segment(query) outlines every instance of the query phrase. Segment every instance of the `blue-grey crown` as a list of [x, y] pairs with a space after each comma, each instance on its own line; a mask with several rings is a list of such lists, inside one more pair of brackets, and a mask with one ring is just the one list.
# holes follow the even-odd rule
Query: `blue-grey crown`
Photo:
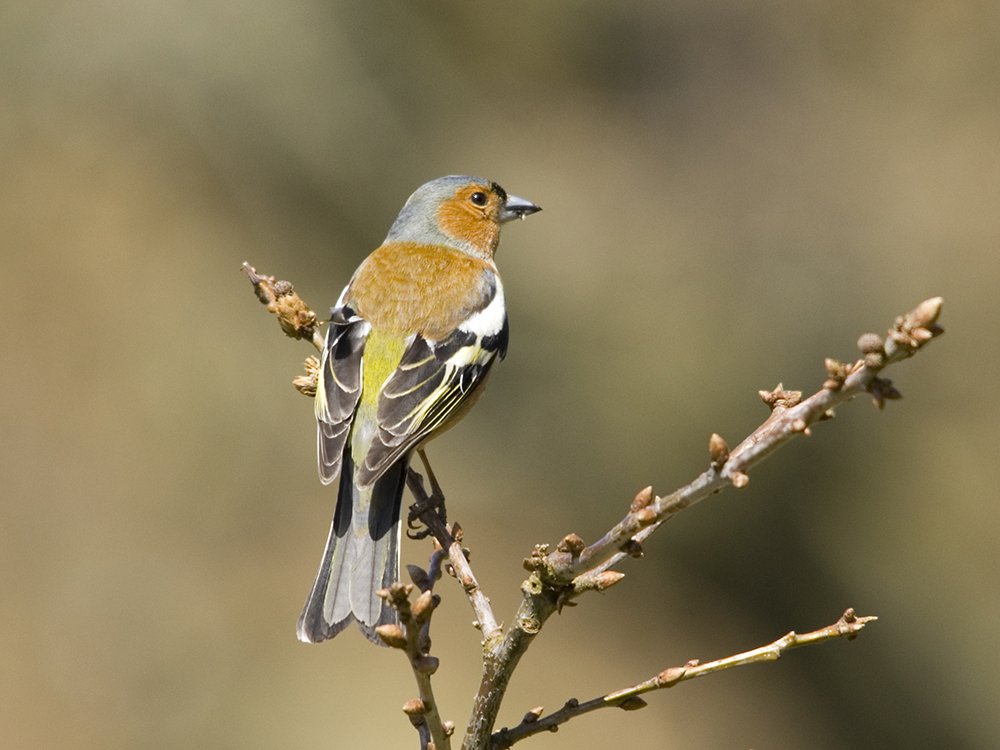
[[442, 200], [452, 197], [459, 187], [473, 183], [492, 185], [491, 181], [479, 177], [464, 175], [449, 175], [432, 180], [418, 187], [407, 200], [389, 231], [385, 241], [448, 242], [448, 238], [441, 232], [437, 225], [437, 207]]

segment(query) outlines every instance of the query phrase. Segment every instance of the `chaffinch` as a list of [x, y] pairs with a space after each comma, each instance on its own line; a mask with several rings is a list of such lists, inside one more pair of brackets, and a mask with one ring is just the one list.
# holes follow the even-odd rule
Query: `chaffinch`
[[424, 184], [409, 197], [382, 244], [357, 269], [332, 311], [320, 368], [315, 401], [319, 473], [324, 485], [340, 477], [335, 513], [319, 571], [298, 623], [298, 639], [314, 643], [333, 637], [354, 620], [369, 639], [379, 643], [375, 627], [396, 621], [396, 614], [375, 593], [399, 578], [400, 506], [410, 454], [457, 421], [477, 399], [493, 363], [506, 355], [508, 328], [503, 289], [494, 261], [502, 223], [540, 211], [537, 205], [508, 194], [495, 182], [468, 176], [446, 176]]

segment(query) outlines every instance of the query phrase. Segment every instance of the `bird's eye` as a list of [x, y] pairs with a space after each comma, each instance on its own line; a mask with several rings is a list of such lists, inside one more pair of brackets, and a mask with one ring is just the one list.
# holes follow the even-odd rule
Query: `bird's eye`
[[476, 192], [470, 195], [470, 199], [473, 204], [480, 207], [483, 207], [487, 205], [488, 199], [486, 194], [482, 192]]

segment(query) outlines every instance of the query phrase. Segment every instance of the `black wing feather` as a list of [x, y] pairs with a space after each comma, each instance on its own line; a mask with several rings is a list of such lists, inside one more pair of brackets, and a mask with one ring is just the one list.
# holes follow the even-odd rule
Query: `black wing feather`
[[339, 473], [353, 415], [361, 395], [362, 361], [366, 337], [371, 326], [348, 307], [344, 306], [333, 310], [322, 357], [317, 387], [315, 408], [317, 420], [318, 465], [321, 481], [325, 484], [331, 483]]

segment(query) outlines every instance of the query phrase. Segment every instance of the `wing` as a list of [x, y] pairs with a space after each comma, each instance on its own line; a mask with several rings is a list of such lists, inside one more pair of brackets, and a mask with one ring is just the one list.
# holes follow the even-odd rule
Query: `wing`
[[342, 458], [352, 421], [361, 393], [361, 371], [364, 344], [371, 325], [359, 316], [348, 305], [343, 304], [333, 309], [320, 366], [315, 402], [317, 425], [318, 466], [321, 481], [327, 485], [336, 478], [341, 468]]
[[464, 325], [442, 340], [435, 342], [416, 336], [405, 352], [397, 368], [385, 383], [380, 393], [377, 413], [378, 431], [365, 457], [364, 465], [358, 469], [358, 484], [367, 485], [373, 482], [403, 455], [459, 414], [472, 393], [480, 386], [493, 363], [505, 355], [508, 337], [508, 325], [501, 292], [499, 298], [500, 312], [494, 311], [486, 326]]

